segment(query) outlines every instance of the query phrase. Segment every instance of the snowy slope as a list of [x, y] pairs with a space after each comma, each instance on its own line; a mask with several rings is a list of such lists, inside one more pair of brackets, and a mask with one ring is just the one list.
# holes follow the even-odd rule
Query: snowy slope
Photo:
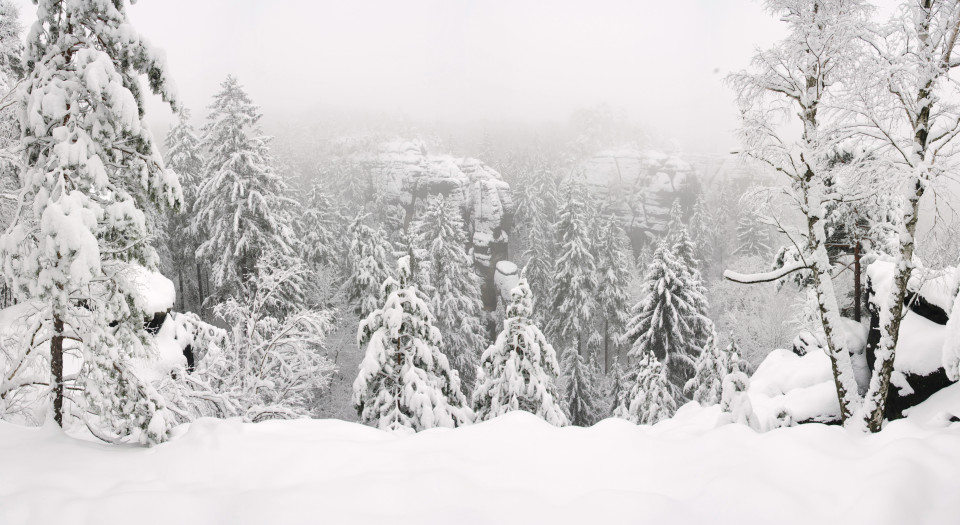
[[452, 524], [493, 523], [671, 523], [804, 524], [808, 523], [883, 524], [955, 523], [960, 513], [960, 425], [926, 430], [908, 419], [893, 423], [878, 436], [857, 435], [836, 427], [806, 425], [759, 434], [736, 424], [713, 429], [718, 411], [689, 404], [675, 418], [652, 427], [638, 427], [621, 420], [607, 420], [590, 429], [553, 427], [527, 413], [512, 413], [489, 422], [454, 430], [433, 430], [410, 436], [391, 435], [371, 428], [336, 420], [275, 421], [253, 424], [208, 419], [180, 428], [177, 439], [151, 449], [116, 447], [72, 440], [49, 427], [31, 429], [0, 423], [0, 524], [13, 525], [30, 523], [113, 524], [415, 523]]

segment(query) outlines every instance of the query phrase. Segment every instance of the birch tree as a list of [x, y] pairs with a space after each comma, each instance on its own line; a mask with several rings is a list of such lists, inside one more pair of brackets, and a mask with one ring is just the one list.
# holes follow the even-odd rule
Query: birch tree
[[[855, 66], [855, 51], [868, 7], [861, 0], [769, 0], [764, 4], [771, 13], [787, 24], [789, 32], [785, 39], [770, 49], [759, 52], [753, 61], [753, 69], [731, 75], [728, 80], [737, 92], [742, 121], [741, 138], [744, 156], [768, 166], [786, 178], [789, 186], [783, 189], [785, 200], [803, 215], [804, 228], [796, 229], [782, 225], [780, 229], [799, 249], [797, 261], [768, 274], [748, 276], [729, 271], [724, 274], [727, 279], [748, 283], [775, 280], [801, 269], [809, 269], [814, 283], [818, 310], [839, 401], [842, 421], [849, 421], [860, 404], [849, 354], [834, 343], [834, 333], [840, 321], [840, 312], [831, 277], [831, 264], [827, 253], [825, 223], [827, 204], [842, 197], [836, 192], [826, 193], [824, 182], [825, 167], [836, 137], [823, 114], [838, 98], [844, 72]], [[800, 125], [800, 137], [790, 140], [791, 132], [783, 126], [789, 115], [796, 115]]]

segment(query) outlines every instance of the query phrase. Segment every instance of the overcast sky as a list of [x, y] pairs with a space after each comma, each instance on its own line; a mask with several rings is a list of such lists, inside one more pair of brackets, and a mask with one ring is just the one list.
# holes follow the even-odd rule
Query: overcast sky
[[[664, 139], [673, 139], [689, 153], [721, 153], [736, 147], [730, 131], [736, 126], [732, 92], [721, 81], [728, 72], [747, 66], [756, 46], [767, 46], [781, 36], [782, 27], [753, 0], [623, 0], [561, 1], [506, 0], [496, 1], [442, 0], [327, 1], [303, 0], [141, 0], [129, 10], [134, 23], [143, 35], [165, 50], [183, 101], [200, 117], [224, 76], [235, 73], [267, 115], [312, 108], [353, 108], [404, 113], [418, 119], [565, 120], [573, 109], [602, 103], [626, 110], [630, 118]], [[153, 124], [166, 124], [170, 116], [155, 99], [148, 107]], [[26, 0], [21, 0], [25, 24], [34, 19], [34, 7]]]

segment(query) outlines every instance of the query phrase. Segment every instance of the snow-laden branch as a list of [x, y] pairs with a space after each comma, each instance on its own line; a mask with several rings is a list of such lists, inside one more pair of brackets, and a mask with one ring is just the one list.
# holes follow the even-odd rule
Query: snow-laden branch
[[752, 284], [770, 282], [780, 279], [796, 271], [809, 268], [809, 266], [801, 261], [798, 261], [793, 263], [771, 271], [762, 273], [744, 274], [729, 270], [724, 271], [723, 276], [725, 279], [742, 284]]

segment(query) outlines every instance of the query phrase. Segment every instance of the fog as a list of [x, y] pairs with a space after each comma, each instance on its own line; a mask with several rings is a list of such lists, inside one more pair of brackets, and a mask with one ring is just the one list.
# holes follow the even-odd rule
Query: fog
[[[495, 1], [491, 2], [425, 0], [411, 1], [318, 2], [307, 0], [254, 1], [248, 0], [142, 0], [130, 8], [131, 19], [140, 32], [165, 51], [184, 103], [200, 115], [226, 74], [236, 74], [270, 121], [275, 116], [332, 109], [386, 112], [432, 121], [546, 122], [566, 119], [574, 109], [605, 103], [656, 136], [675, 142], [687, 153], [723, 153], [735, 148], [736, 115], [731, 91], [722, 81], [727, 72], [746, 67], [755, 47], [768, 45], [783, 35], [780, 24], [765, 13], [760, 3], [749, 0], [680, 0], [672, 2], [609, 0], [594, 2]], [[171, 113], [153, 96], [148, 107], [150, 124], [165, 132]], [[33, 19], [34, 6], [20, 0], [25, 25]]]

